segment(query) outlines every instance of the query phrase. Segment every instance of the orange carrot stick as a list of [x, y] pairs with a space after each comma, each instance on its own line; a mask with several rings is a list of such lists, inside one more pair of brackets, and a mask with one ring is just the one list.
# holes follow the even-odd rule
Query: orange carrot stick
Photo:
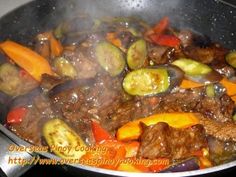
[[29, 73], [32, 77], [38, 81], [41, 81], [41, 75], [45, 73], [52, 75], [53, 75], [53, 73], [49, 64], [47, 60], [35, 52], [28, 48], [15, 42], [11, 41], [6, 41], [0, 44], [0, 48], [17, 64]]
[[50, 36], [49, 40], [50, 42], [51, 56], [52, 58], [57, 57], [61, 55], [63, 51], [63, 49], [62, 45], [60, 41], [56, 39], [52, 33], [53, 32], [50, 32]]
[[181, 84], [180, 87], [184, 89], [194, 88], [204, 86], [204, 84], [199, 83], [189, 80], [184, 79]]
[[226, 89], [227, 90], [227, 94], [230, 96], [236, 95], [236, 84], [230, 81], [226, 78], [223, 78], [220, 82]]
[[124, 142], [126, 151], [126, 155], [127, 159], [129, 157], [136, 157], [136, 155], [137, 155], [140, 144], [138, 141], [133, 141], [125, 143]]
[[115, 34], [116, 33], [107, 33], [106, 36], [107, 41], [111, 42], [111, 43], [119, 48], [122, 46], [120, 39], [117, 38]]
[[196, 114], [192, 113], [164, 113], [160, 114], [157, 114], [144, 118], [139, 119], [135, 121], [130, 122], [126, 124], [119, 128], [116, 135], [118, 140], [125, 141], [130, 140], [134, 140], [138, 139], [142, 132], [142, 129], [140, 125], [140, 122], [142, 122], [148, 126], [151, 125], [155, 124], [159, 122], [165, 122], [169, 124], [171, 126], [177, 128], [186, 128], [195, 125], [199, 123], [199, 119], [197, 118]]
[[51, 55], [52, 58], [57, 57], [61, 55], [63, 51], [63, 47], [61, 43], [61, 42], [56, 39], [51, 31], [49, 32], [45, 32], [41, 34], [42, 37], [48, 40], [50, 45]]
[[[236, 83], [231, 82], [231, 81], [226, 78], [223, 78], [220, 82], [226, 89], [227, 90], [227, 94], [230, 96], [236, 95]], [[184, 79], [181, 84], [180, 87], [185, 89], [194, 88], [202, 86], [204, 86], [204, 84], [199, 83], [189, 80]]]

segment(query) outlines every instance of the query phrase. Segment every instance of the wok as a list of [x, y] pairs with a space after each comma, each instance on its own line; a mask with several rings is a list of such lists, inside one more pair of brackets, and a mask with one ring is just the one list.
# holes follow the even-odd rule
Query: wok
[[[236, 11], [234, 8], [217, 1], [211, 0], [160, 0], [79, 0], [41, 0], [31, 2], [11, 12], [0, 19], [0, 41], [10, 39], [25, 44], [29, 44], [33, 37], [40, 32], [55, 27], [61, 20], [66, 19], [71, 12], [78, 11], [89, 13], [93, 17], [99, 18], [105, 16], [132, 16], [139, 17], [151, 23], [154, 23], [164, 16], [169, 16], [171, 20], [171, 24], [179, 29], [188, 28], [200, 33], [207, 35], [215, 41], [217, 41], [226, 47], [233, 49], [236, 45]], [[22, 146], [29, 146], [30, 144], [21, 139], [4, 127], [5, 120], [7, 109], [7, 103], [10, 98], [4, 97], [0, 99], [0, 172], [0, 176], [5, 174], [10, 177], [14, 177], [19, 176], [32, 166], [26, 166], [22, 167], [8, 164], [7, 160], [9, 156], [15, 156], [30, 159], [37, 155], [49, 158], [60, 159], [54, 155], [49, 153], [41, 153], [39, 154], [27, 152], [12, 153], [8, 151], [9, 144], [16, 144]], [[138, 174], [123, 172], [113, 171], [85, 166], [76, 164], [78, 165], [64, 165], [63, 168], [75, 174], [83, 174], [95, 176], [104, 176], [104, 174], [111, 176], [143, 176], [143, 173]], [[172, 173], [171, 176], [187, 176], [202, 175], [225, 170], [236, 166], [236, 161], [235, 161], [211, 168], [202, 170], [184, 172]], [[168, 176], [168, 173], [162, 173], [160, 174], [144, 174], [147, 176]]]

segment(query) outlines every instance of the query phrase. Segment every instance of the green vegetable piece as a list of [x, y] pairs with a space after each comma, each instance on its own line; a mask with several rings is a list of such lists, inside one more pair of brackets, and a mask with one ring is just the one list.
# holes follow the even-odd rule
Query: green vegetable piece
[[134, 28], [133, 27], [129, 27], [131, 28], [128, 28], [128, 30], [132, 35], [136, 37], [141, 36], [141, 33]]
[[185, 73], [186, 74], [192, 76], [204, 75], [210, 73], [212, 70], [209, 66], [204, 64], [191, 59], [182, 58], [180, 59], [179, 59], [173, 62], [172, 64], [177, 66], [182, 69]]
[[123, 87], [125, 91], [131, 95], [136, 95], [143, 96], [152, 95], [160, 93], [167, 91], [170, 85], [169, 77], [168, 72], [166, 69], [162, 68], [152, 69], [147, 68], [143, 68], [143, 69], [136, 70], [131, 72], [127, 74], [123, 81]]
[[214, 97], [215, 95], [215, 88], [213, 84], [210, 84], [206, 86], [206, 95], [209, 97]]
[[95, 55], [99, 63], [102, 67], [105, 70], [112, 76], [116, 76], [120, 74], [123, 71], [125, 67], [125, 60], [123, 56], [123, 53], [118, 48], [111, 44], [107, 42], [99, 42], [95, 49]]
[[56, 58], [54, 61], [54, 66], [56, 70], [57, 73], [61, 76], [65, 76], [69, 77], [74, 78], [77, 76], [77, 72], [75, 68], [69, 61], [62, 57], [58, 57], [60, 58]]
[[236, 51], [232, 51], [234, 52], [230, 52], [230, 53], [226, 55], [226, 60], [228, 64], [235, 68], [236, 68]]
[[[79, 158], [86, 153], [85, 151], [81, 151], [81, 146], [85, 146], [84, 142], [83, 141], [77, 133], [73, 130], [64, 122], [60, 119], [52, 119], [45, 123], [43, 127], [43, 134], [47, 143], [53, 152], [57, 155], [62, 158], [69, 159], [75, 159]], [[68, 148], [68, 150], [58, 150], [62, 148]]]
[[236, 123], [236, 114], [233, 115], [233, 119]]
[[127, 55], [127, 63], [130, 69], [138, 69], [142, 67], [144, 63], [147, 56], [147, 46], [145, 41], [141, 39], [137, 41], [132, 44], [128, 50]]
[[54, 34], [57, 39], [59, 39], [63, 37], [63, 32], [64, 34], [63, 29], [63, 25], [61, 22], [61, 24], [57, 26], [58, 27], [54, 30]]
[[5, 63], [0, 66], [0, 90], [5, 93], [12, 96], [16, 96], [18, 94], [20, 85], [22, 84], [19, 76], [19, 72], [17, 68], [13, 65], [9, 63]]

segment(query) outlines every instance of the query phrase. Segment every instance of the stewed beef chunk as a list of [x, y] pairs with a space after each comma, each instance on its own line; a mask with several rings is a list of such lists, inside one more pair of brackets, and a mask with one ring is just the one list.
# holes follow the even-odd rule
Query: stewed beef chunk
[[183, 129], [178, 129], [170, 127], [167, 123], [161, 122], [151, 126], [143, 126], [143, 133], [141, 136], [141, 143], [138, 155], [140, 157], [151, 159], [155, 159], [157, 158], [164, 157], [172, 159], [181, 159], [186, 158], [192, 156], [194, 152], [200, 150], [205, 147], [207, 147], [207, 143], [204, 130], [201, 125], [196, 125], [189, 128]]
[[215, 120], [209, 119], [205, 117], [201, 116], [200, 118], [199, 116], [200, 122], [200, 124], [203, 125], [205, 130], [206, 130], [206, 134], [216, 138], [219, 140], [224, 141], [232, 141], [236, 142], [236, 124], [233, 122], [220, 122]]
[[218, 120], [216, 121], [223, 122], [233, 122], [232, 118], [234, 106], [234, 103], [231, 98], [226, 94], [221, 95], [223, 96], [217, 96], [212, 98], [205, 95], [204, 87], [199, 87], [201, 88], [190, 89], [175, 93], [169, 94], [163, 97], [162, 100], [157, 108], [157, 112], [198, 112], [211, 119]]

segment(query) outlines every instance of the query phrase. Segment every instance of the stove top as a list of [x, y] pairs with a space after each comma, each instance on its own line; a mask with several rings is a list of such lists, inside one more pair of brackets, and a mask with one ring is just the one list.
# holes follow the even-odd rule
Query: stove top
[[[23, 173], [22, 177], [40, 177], [44, 176], [57, 177], [66, 177], [64, 176], [70, 177], [74, 177], [74, 175], [72, 174], [67, 174], [69, 173], [59, 166], [52, 165], [54, 166], [46, 165], [43, 166], [37, 165], [33, 167], [28, 171], [24, 174]], [[10, 11], [23, 4], [32, 1], [30, 0], [0, 0], [0, 17]], [[224, 171], [222, 175], [222, 173], [218, 174], [217, 173], [206, 175], [209, 176], [220, 176], [235, 177], [236, 172], [236, 168], [232, 169], [229, 169]], [[217, 0], [228, 5], [230, 5], [236, 8], [236, 1], [234, 0]], [[82, 176], [80, 175], [80, 177], [84, 177]]]

